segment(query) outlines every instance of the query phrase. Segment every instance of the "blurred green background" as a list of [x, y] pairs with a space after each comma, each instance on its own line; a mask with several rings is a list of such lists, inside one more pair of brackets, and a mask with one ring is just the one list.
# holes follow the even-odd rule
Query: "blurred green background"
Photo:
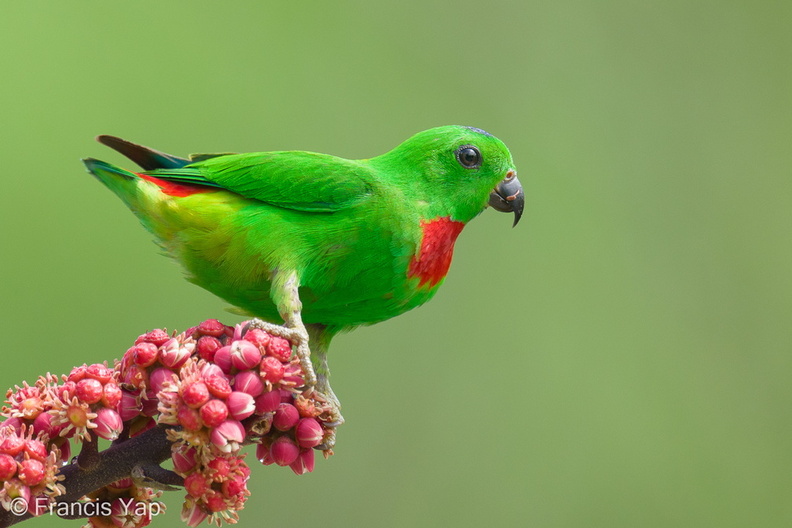
[[[527, 212], [519, 228], [510, 229], [511, 218], [489, 211], [469, 225], [459, 241], [450, 275], [434, 301], [399, 318], [337, 338], [331, 360], [347, 423], [339, 432], [338, 454], [299, 479], [286, 469], [253, 465], [252, 497], [242, 515], [241, 526], [783, 527], [792, 525], [792, 323], [792, 154], [791, 3], [774, 1], [405, 2], [296, 2], [287, 6], [261, 2], [5, 2], [0, 9], [0, 98], [2, 166], [0, 202], [0, 325], [4, 362], [0, 387], [13, 386], [47, 371], [65, 373], [75, 364], [118, 358], [138, 334], [155, 327], [183, 329], [211, 316], [237, 323], [218, 299], [184, 281], [176, 265], [163, 257], [124, 205], [83, 170], [79, 157], [123, 160], [92, 140], [99, 133], [119, 135], [175, 154], [206, 151], [311, 150], [366, 158], [384, 152], [419, 130], [443, 124], [468, 124], [490, 131], [509, 144], [527, 192]], [[180, 493], [170, 493], [170, 511], [153, 526], [179, 526]], [[54, 519], [39, 519], [37, 526], [62, 525]]]

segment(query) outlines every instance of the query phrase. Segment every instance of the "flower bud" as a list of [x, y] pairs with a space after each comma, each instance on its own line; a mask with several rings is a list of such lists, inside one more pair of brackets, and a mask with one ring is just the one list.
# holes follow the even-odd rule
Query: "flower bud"
[[112, 409], [106, 408], [100, 408], [97, 412], [97, 417], [95, 420], [96, 427], [94, 430], [98, 436], [107, 440], [116, 440], [123, 429], [123, 422], [118, 412]]
[[275, 413], [273, 419], [273, 426], [280, 431], [287, 431], [293, 428], [298, 422], [300, 418], [298, 410], [292, 405], [288, 403], [281, 403]]
[[220, 348], [215, 352], [214, 358], [214, 362], [223, 372], [227, 374], [231, 372], [232, 365], [231, 360], [231, 346], [227, 345]]
[[306, 448], [305, 449], [301, 449], [298, 458], [290, 464], [291, 469], [293, 470], [295, 474], [300, 475], [313, 471], [315, 463], [314, 449]]
[[232, 343], [230, 351], [232, 366], [240, 370], [246, 370], [251, 369], [258, 365], [261, 359], [261, 353], [257, 347], [251, 343], [245, 340], [239, 340]]
[[179, 369], [190, 358], [195, 347], [195, 342], [188, 342], [182, 343], [179, 339], [171, 338], [160, 347], [160, 362], [164, 365], [173, 369]]
[[291, 439], [286, 436], [282, 436], [275, 440], [270, 447], [269, 452], [272, 459], [278, 466], [287, 466], [293, 463], [298, 457], [300, 453], [300, 449]]
[[323, 441], [324, 432], [319, 422], [313, 418], [301, 418], [296, 426], [295, 433], [296, 440], [300, 447], [307, 448], [312, 448], [319, 445]]
[[263, 392], [264, 385], [258, 372], [251, 370], [247, 370], [238, 373], [234, 379], [234, 390], [244, 392], [249, 394], [255, 398]]
[[230, 453], [238, 450], [245, 437], [245, 429], [239, 421], [229, 419], [225, 421], [211, 431], [210, 438], [211, 442], [223, 453]]
[[197, 455], [195, 448], [181, 446], [172, 450], [172, 458], [175, 471], [183, 476], [197, 467], [196, 453]]
[[198, 526], [209, 516], [200, 505], [198, 501], [188, 496], [186, 500], [184, 501], [180, 517], [182, 522], [193, 528]]
[[253, 414], [256, 408], [254, 399], [250, 394], [239, 391], [234, 391], [227, 398], [226, 403], [230, 416], [237, 420], [243, 420]]
[[256, 452], [256, 458], [264, 465], [270, 465], [275, 462], [272, 458], [270, 452], [268, 444], [262, 443], [257, 445]]
[[262, 394], [255, 399], [256, 405], [255, 413], [260, 415], [263, 414], [276, 411], [281, 402], [280, 393], [276, 389]]
[[153, 370], [150, 375], [148, 384], [151, 392], [155, 395], [165, 388], [166, 383], [173, 383], [174, 379], [174, 373], [171, 369], [160, 367]]

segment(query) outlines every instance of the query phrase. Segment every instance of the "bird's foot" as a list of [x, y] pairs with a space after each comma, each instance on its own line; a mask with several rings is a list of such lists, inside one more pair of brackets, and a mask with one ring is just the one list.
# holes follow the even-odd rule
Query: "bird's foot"
[[322, 444], [316, 448], [329, 451], [335, 443], [335, 428], [343, 424], [345, 420], [340, 412], [341, 404], [330, 386], [326, 375], [317, 376], [311, 358], [308, 333], [299, 318], [293, 318], [291, 326], [280, 326], [258, 319], [254, 319], [250, 321], [248, 328], [258, 328], [272, 335], [284, 338], [292, 343], [303, 374], [304, 384], [301, 390], [304, 397], [317, 401], [316, 418], [322, 422], [328, 431]]

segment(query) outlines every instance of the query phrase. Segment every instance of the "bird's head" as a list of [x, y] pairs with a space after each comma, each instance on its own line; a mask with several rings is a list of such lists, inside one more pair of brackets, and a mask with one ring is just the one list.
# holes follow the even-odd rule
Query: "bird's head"
[[509, 149], [496, 137], [478, 128], [462, 126], [442, 126], [418, 133], [388, 153], [374, 160], [385, 162], [391, 175], [402, 184], [406, 198], [415, 200], [425, 207], [427, 217], [451, 216], [452, 220], [467, 222], [490, 206], [499, 211], [514, 213], [514, 226], [520, 220], [524, 205], [524, 196]]

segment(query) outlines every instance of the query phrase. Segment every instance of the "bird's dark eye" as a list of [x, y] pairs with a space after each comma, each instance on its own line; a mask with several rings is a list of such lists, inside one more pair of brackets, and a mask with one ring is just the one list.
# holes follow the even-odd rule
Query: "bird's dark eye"
[[481, 164], [482, 161], [480, 152], [476, 147], [468, 145], [459, 148], [456, 152], [457, 159], [462, 166], [469, 169], [478, 168]]

